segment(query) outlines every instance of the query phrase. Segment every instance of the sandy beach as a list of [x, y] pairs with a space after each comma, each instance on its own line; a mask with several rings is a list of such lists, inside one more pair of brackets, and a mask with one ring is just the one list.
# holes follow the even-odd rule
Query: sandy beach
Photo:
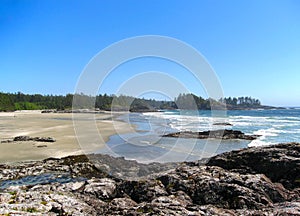
[[[88, 150], [92, 152], [102, 148], [111, 135], [118, 133], [126, 133], [132, 131], [133, 127], [124, 122], [112, 120], [117, 114], [113, 115], [109, 112], [93, 115], [93, 121], [86, 121], [87, 118], [91, 118], [91, 114], [52, 113], [42, 113], [39, 111], [24, 111], [20, 112], [0, 113], [0, 141], [8, 140], [18, 136], [43, 137], [52, 137], [57, 141], [53, 143], [36, 142], [32, 141], [20, 142], [0, 143], [0, 163], [34, 160], [39, 160], [51, 157], [56, 157], [58, 158], [70, 155], [86, 153], [84, 145], [88, 146]], [[87, 131], [91, 123], [97, 126], [98, 133], [96, 134], [92, 131]], [[81, 128], [79, 133], [74, 130], [73, 118], [78, 122], [82, 122], [77, 127]], [[97, 143], [91, 145], [90, 140], [97, 140]], [[77, 136], [80, 136], [80, 144], [78, 141]], [[101, 134], [101, 141], [99, 141], [99, 134]], [[98, 139], [93, 138], [98, 136]], [[86, 127], [86, 133], [84, 130]]]

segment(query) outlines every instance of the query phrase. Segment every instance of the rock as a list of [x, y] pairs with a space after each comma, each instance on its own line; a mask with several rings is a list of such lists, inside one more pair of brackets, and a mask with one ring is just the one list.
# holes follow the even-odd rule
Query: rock
[[82, 188], [83, 188], [83, 187], [85, 184], [85, 182], [77, 182], [73, 183], [71, 187], [72, 191], [76, 191]]
[[105, 172], [112, 176], [119, 178], [131, 180], [144, 177], [154, 173], [158, 173], [164, 171], [169, 170], [176, 167], [177, 163], [168, 163], [164, 164], [156, 163], [145, 164], [139, 163], [134, 160], [125, 160], [124, 157], [117, 157], [117, 158], [107, 155], [101, 155], [95, 154], [93, 155], [88, 155], [89, 161], [93, 163], [95, 168], [100, 172]]
[[114, 180], [107, 178], [104, 178], [100, 179], [92, 179], [87, 181], [87, 184], [84, 189], [84, 192], [87, 193], [95, 195], [97, 198], [104, 199], [104, 200], [114, 198], [116, 194], [116, 183]]
[[121, 183], [118, 187], [118, 196], [128, 196], [133, 200], [138, 203], [149, 201], [153, 200], [156, 197], [168, 195], [168, 194], [165, 190], [164, 186], [160, 181], [152, 180], [142, 180], [140, 181], [125, 181]]
[[4, 140], [0, 142], [1, 143], [10, 143], [14, 141], [12, 140]]
[[98, 210], [98, 215], [141, 215], [138, 211], [137, 213], [138, 204], [129, 198], [114, 198], [111, 202], [107, 203], [104, 208]]
[[280, 144], [264, 147], [249, 148], [241, 150], [224, 153], [211, 158], [207, 164], [207, 165], [212, 166], [218, 166], [223, 168], [229, 170], [241, 173], [245, 173], [258, 174], [256, 173], [264, 174], [274, 182], [282, 183], [286, 188], [290, 189], [299, 188], [300, 186], [300, 143], [290, 143], [288, 144]]
[[57, 141], [53, 138], [49, 137], [36, 137], [32, 138], [33, 141], [42, 142], [55, 142]]
[[28, 136], [18, 136], [14, 138], [13, 141], [29, 141], [32, 139]]
[[[300, 198], [299, 171], [300, 143], [290, 143], [266, 147], [245, 149], [222, 154], [212, 158], [205, 164], [201, 161], [178, 163], [175, 168], [170, 169], [170, 163], [164, 169], [162, 164], [140, 164], [134, 161], [127, 161], [123, 158], [115, 158], [105, 155], [80, 155], [57, 159], [52, 158], [42, 161], [11, 164], [0, 164], [0, 215], [117, 215], [232, 215], [300, 215]], [[118, 172], [123, 174], [129, 166], [133, 166], [131, 173], [127, 178], [119, 178], [103, 172], [108, 171], [114, 173]], [[98, 165], [94, 165], [91, 161], [97, 161]], [[138, 178], [139, 172], [144, 175]], [[118, 168], [113, 166], [123, 164]], [[157, 171], [154, 175], [151, 171]]]
[[121, 209], [125, 209], [129, 207], [133, 207], [137, 205], [137, 203], [132, 200], [128, 198], [115, 198], [115, 200], [114, 198], [110, 204], [114, 205]]
[[277, 187], [266, 177], [262, 174], [252, 175], [244, 175], [237, 173], [227, 171], [219, 167], [209, 167], [203, 166], [190, 168], [192, 167], [181, 166], [174, 171], [158, 177], [158, 178], [165, 186], [168, 193], [174, 194], [178, 191], [183, 191], [192, 199], [194, 204], [202, 205], [206, 205], [210, 204], [221, 208], [236, 209], [248, 208], [249, 209], [258, 209], [267, 206], [271, 206], [276, 202], [282, 202], [283, 200], [287, 200], [291, 198], [289, 191], [283, 188]]
[[18, 136], [16, 137], [12, 140], [16, 142], [19, 141], [29, 141], [44, 142], [55, 142], [56, 140], [50, 137], [38, 137], [22, 136]]
[[35, 147], [39, 148], [43, 148], [48, 146], [46, 145], [39, 145]]
[[204, 139], [212, 138], [217, 139], [238, 139], [253, 140], [260, 136], [258, 135], [247, 135], [240, 131], [236, 130], [229, 130], [225, 129], [227, 130], [219, 130], [207, 131], [199, 132], [185, 131], [172, 133], [164, 135], [162, 136], [164, 137], [185, 138]]
[[234, 126], [230, 123], [226, 122], [219, 122], [217, 123], [212, 124], [214, 125], [227, 126]]
[[54, 113], [56, 111], [54, 110], [42, 110], [41, 113]]

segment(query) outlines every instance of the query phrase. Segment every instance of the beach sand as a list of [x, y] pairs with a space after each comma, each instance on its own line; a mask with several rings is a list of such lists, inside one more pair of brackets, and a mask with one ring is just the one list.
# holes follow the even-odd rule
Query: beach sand
[[[94, 115], [90, 114], [52, 113], [42, 113], [39, 111], [21, 111], [23, 112], [0, 113], [0, 141], [11, 139], [16, 136], [47, 137], [55, 138], [56, 142], [52, 143], [28, 141], [24, 142], [20, 142], [0, 143], [0, 163], [25, 161], [32, 160], [40, 160], [52, 157], [56, 157], [58, 158], [70, 155], [87, 153], [87, 151], [94, 152], [105, 146], [105, 143], [111, 135], [118, 133], [127, 133], [135, 129], [130, 125], [124, 122], [113, 120], [119, 113], [112, 114], [108, 112]], [[74, 129], [73, 118], [76, 120], [76, 133]], [[95, 129], [90, 129], [92, 125], [96, 125]], [[78, 142], [77, 136], [80, 138]]]

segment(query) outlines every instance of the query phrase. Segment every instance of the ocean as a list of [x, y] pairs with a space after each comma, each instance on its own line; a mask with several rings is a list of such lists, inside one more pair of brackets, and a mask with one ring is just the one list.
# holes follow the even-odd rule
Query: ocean
[[[199, 160], [203, 158], [207, 158], [220, 153], [250, 147], [261, 146], [289, 142], [300, 142], [300, 109], [282, 109], [280, 110], [241, 110], [215, 111], [215, 112], [203, 110], [197, 111], [167, 110], [160, 112], [138, 113], [131, 113], [120, 116], [118, 120], [126, 121], [136, 126], [137, 132], [126, 134], [118, 134], [110, 137], [110, 140], [106, 143], [108, 148], [101, 153], [109, 153], [115, 156], [119, 156], [145, 163], [156, 162], [173, 162]], [[162, 137], [163, 134], [179, 131], [200, 131], [215, 130], [218, 129], [228, 129], [239, 130], [247, 134], [261, 135], [258, 139], [252, 141], [244, 140], [225, 140], [207, 139], [205, 140]], [[213, 125], [216, 123], [227, 123], [232, 124], [227, 126], [219, 125]]]

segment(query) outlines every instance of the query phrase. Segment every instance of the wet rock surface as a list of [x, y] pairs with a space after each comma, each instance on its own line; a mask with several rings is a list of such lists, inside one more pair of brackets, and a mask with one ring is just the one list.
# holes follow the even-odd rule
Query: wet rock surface
[[224, 140], [233, 139], [239, 139], [250, 140], [254, 140], [260, 136], [258, 135], [247, 135], [240, 131], [236, 130], [230, 130], [226, 129], [224, 130], [220, 130], [204, 131], [200, 132], [186, 131], [177, 132], [164, 135], [162, 136], [164, 137], [183, 138], [205, 139], [211, 138], [218, 139], [226, 139]]
[[[121, 215], [300, 215], [300, 190], [299, 186], [300, 144], [296, 143], [290, 143], [260, 148], [252, 148], [226, 153], [213, 157], [205, 164], [201, 161], [179, 163], [175, 164], [150, 164], [149, 166], [132, 161], [127, 161], [122, 158], [115, 158], [106, 155], [72, 156], [60, 159], [49, 159], [42, 161], [0, 165], [1, 188], [0, 195], [0, 215]], [[126, 174], [127, 167], [131, 167], [130, 171]]]

